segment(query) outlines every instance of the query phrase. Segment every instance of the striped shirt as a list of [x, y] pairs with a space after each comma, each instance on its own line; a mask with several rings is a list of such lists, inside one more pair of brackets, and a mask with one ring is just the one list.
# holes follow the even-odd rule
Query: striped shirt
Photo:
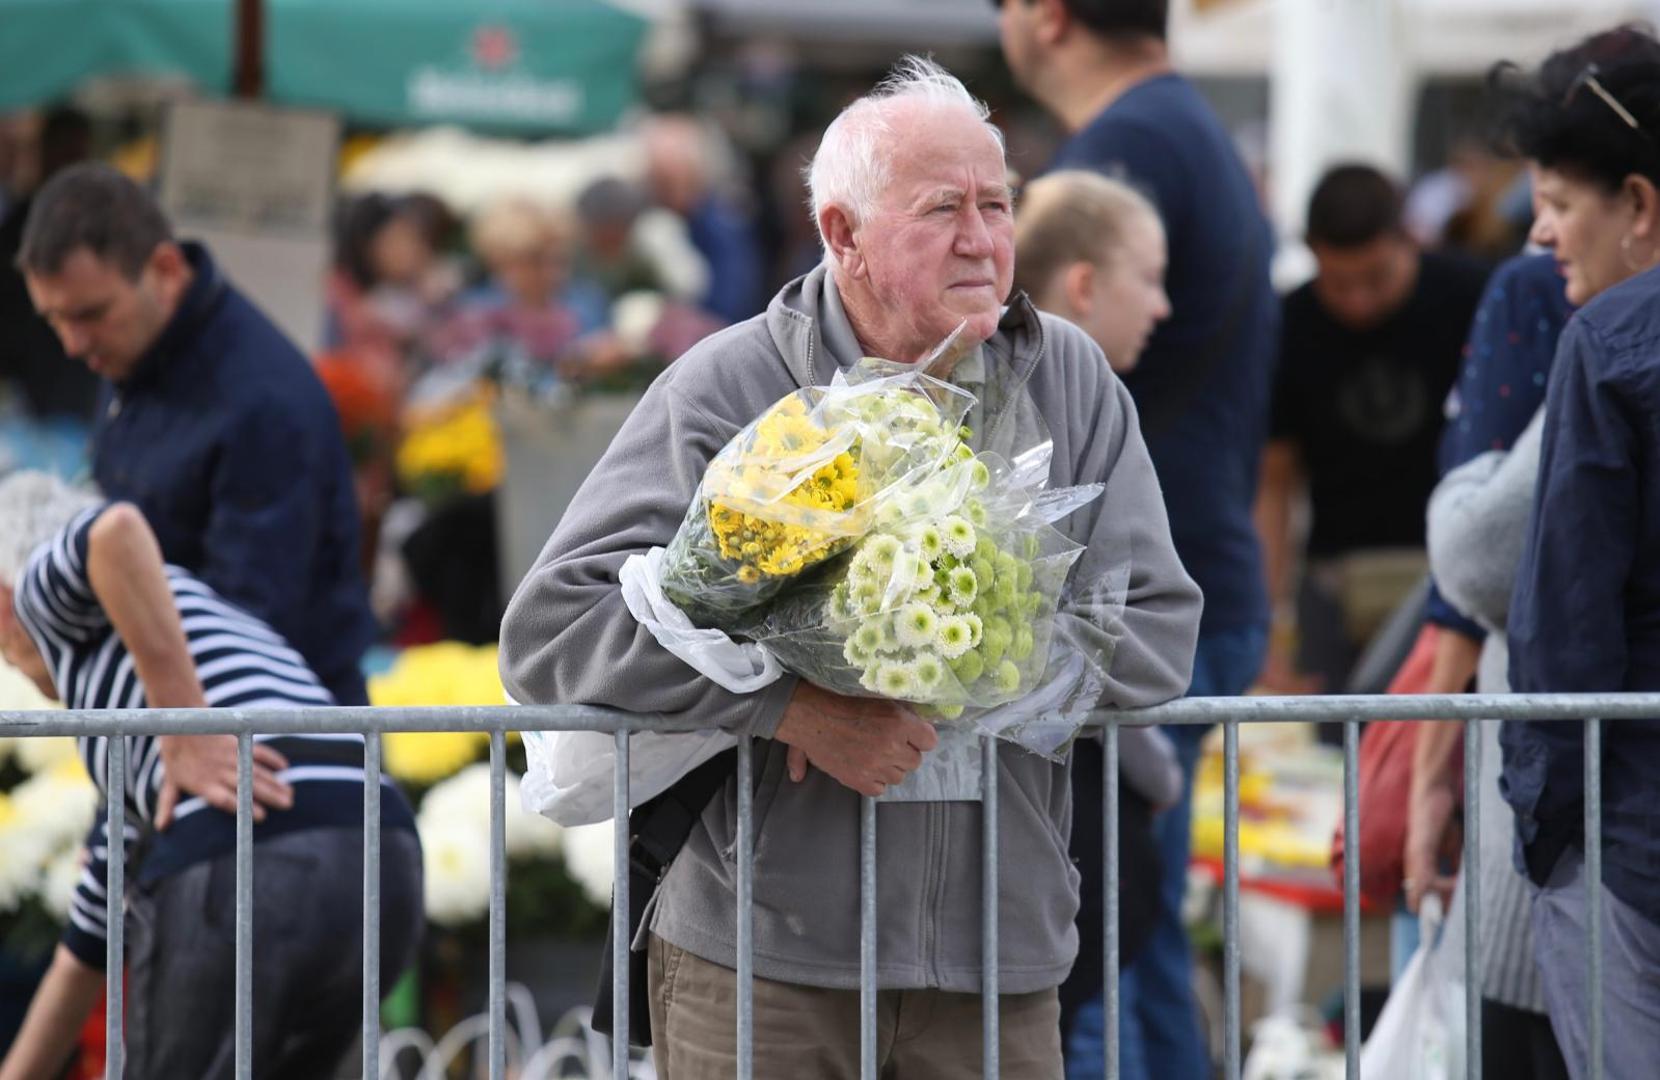
[[[16, 587], [16, 614], [41, 651], [63, 703], [73, 709], [145, 708], [145, 692], [130, 655], [94, 596], [87, 570], [89, 532], [105, 506], [85, 511], [30, 556]], [[186, 571], [170, 565], [165, 570], [206, 700], [211, 707], [292, 708], [333, 704], [333, 699], [296, 651], [266, 624], [232, 605]], [[127, 863], [141, 886], [194, 863], [235, 850], [235, 819], [196, 797], [180, 798], [172, 825], [162, 833], [152, 826], [165, 772], [158, 736], [125, 735], [127, 767], [123, 792], [128, 823]], [[254, 839], [314, 827], [361, 825], [363, 740], [358, 734], [253, 737], [281, 752], [290, 765], [278, 776], [293, 788], [293, 806], [254, 825]], [[105, 960], [107, 844], [105, 817], [102, 813], [86, 841], [87, 859], [71, 904], [64, 942], [82, 961], [101, 969]], [[106, 803], [109, 797], [106, 735], [78, 739], [83, 761]], [[383, 826], [413, 828], [413, 816], [401, 795], [389, 784], [383, 796]]]

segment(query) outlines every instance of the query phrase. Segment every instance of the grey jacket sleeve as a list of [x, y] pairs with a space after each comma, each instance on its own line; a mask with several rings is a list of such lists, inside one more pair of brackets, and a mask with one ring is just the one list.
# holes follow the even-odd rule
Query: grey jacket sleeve
[[519, 703], [587, 704], [698, 721], [699, 725], [766, 737], [773, 735], [797, 680], [788, 676], [755, 694], [739, 695], [726, 691], [662, 648], [627, 610], [619, 586], [619, 571], [628, 555], [670, 542], [682, 520], [707, 463], [739, 428], [710, 415], [676, 389], [672, 370], [646, 393], [572, 501], [539, 558], [514, 595], [502, 623], [500, 665], [505, 690]]
[[1070, 363], [1099, 365], [1101, 380], [1086, 380], [1082, 387], [1093, 396], [1081, 429], [1075, 431], [1078, 482], [1104, 481], [1104, 495], [1074, 514], [1066, 530], [1087, 547], [1076, 567], [1061, 609], [1076, 620], [1070, 628], [1100, 647], [1109, 660], [1103, 706], [1129, 708], [1151, 705], [1182, 696], [1189, 687], [1202, 607], [1201, 591], [1183, 568], [1172, 541], [1162, 493], [1139, 428], [1136, 410], [1128, 391], [1109, 371], [1099, 353], [1068, 358]]
[[1543, 414], [1542, 408], [1508, 452], [1491, 451], [1446, 474], [1433, 493], [1427, 511], [1428, 548], [1433, 576], [1448, 601], [1492, 632], [1504, 631], [1533, 503], [1539, 465]]

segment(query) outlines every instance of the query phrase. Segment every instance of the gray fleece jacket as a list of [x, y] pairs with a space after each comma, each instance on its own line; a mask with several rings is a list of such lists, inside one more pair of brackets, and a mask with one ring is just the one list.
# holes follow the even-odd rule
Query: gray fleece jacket
[[[679, 717], [770, 740], [795, 686], [791, 677], [749, 696], [728, 693], [662, 649], [629, 615], [619, 591], [618, 572], [626, 556], [671, 541], [708, 461], [732, 436], [781, 397], [803, 386], [825, 384], [862, 353], [823, 267], [786, 286], [763, 315], [719, 332], [683, 356], [654, 383], [579, 491], [510, 605], [502, 626], [501, 671], [508, 694], [520, 702], [593, 704]], [[1052, 485], [1104, 482], [1106, 494], [1059, 525], [1085, 547], [1063, 607], [1110, 656], [1105, 705], [1134, 708], [1174, 698], [1187, 688], [1201, 611], [1201, 596], [1174, 553], [1160, 491], [1128, 396], [1093, 343], [1073, 325], [1037, 312], [1022, 298], [1010, 307], [998, 331], [958, 373], [978, 371], [982, 404], [968, 419], [982, 448], [1007, 454], [1047, 435], [1053, 439]], [[753, 958], [757, 976], [799, 984], [845, 988], [858, 986], [860, 797], [814, 769], [801, 784], [787, 781], [784, 744], [768, 741], [755, 747]], [[878, 805], [878, 980], [885, 989], [934, 987], [972, 993], [980, 984], [981, 805], [974, 802], [893, 802]], [[1077, 873], [1066, 852], [1071, 812], [1067, 766], [1005, 744], [999, 750], [1000, 989], [1009, 994], [1049, 989], [1063, 981], [1076, 953]], [[735, 967], [736, 791], [733, 780], [709, 806], [664, 880], [648, 925], [660, 937], [714, 963]], [[1105, 614], [1088, 600], [1109, 580], [1123, 593], [1123, 607]]]

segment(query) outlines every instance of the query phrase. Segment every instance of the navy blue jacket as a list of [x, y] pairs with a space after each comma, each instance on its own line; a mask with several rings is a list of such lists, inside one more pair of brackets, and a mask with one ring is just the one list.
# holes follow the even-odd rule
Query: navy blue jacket
[[1064, 144], [1051, 169], [1086, 168], [1126, 181], [1150, 197], [1163, 219], [1168, 241], [1167, 287], [1173, 315], [1154, 330], [1137, 367], [1122, 378], [1140, 412], [1144, 437], [1162, 487], [1177, 553], [1205, 595], [1202, 634], [1268, 627], [1269, 609], [1260, 548], [1252, 517], [1280, 329], [1280, 306], [1268, 274], [1275, 243], [1251, 180], [1226, 130], [1194, 86], [1180, 75], [1168, 74], [1147, 80], [1125, 92]]
[[[1604, 292], [1568, 321], [1549, 380], [1539, 484], [1508, 626], [1511, 682], [1517, 692], [1660, 691], [1660, 271], [1651, 271]], [[1573, 722], [1512, 723], [1501, 729], [1504, 764], [1501, 787], [1516, 816], [1519, 866], [1536, 882], [1544, 881], [1564, 847], [1582, 844], [1584, 727]], [[1602, 756], [1604, 879], [1611, 892], [1655, 922], [1660, 920], [1660, 725], [1649, 721], [1607, 722]]]
[[[1489, 281], [1472, 323], [1458, 382], [1446, 404], [1447, 423], [1440, 449], [1440, 471], [1442, 475], [1489, 451], [1507, 450], [1526, 428], [1545, 399], [1547, 381], [1562, 330], [1573, 310], [1565, 296], [1565, 284], [1552, 254], [1518, 255], [1497, 268]], [[1457, 611], [1432, 587], [1427, 607], [1427, 620], [1480, 641], [1485, 635], [1480, 626]]]
[[222, 595], [276, 628], [303, 657], [340, 704], [367, 704], [359, 661], [376, 632], [359, 566], [359, 524], [350, 464], [333, 403], [302, 353], [222, 276], [204, 247], [184, 244], [195, 278], [164, 332], [121, 384], [104, 386], [94, 430], [93, 467], [96, 482], [110, 498], [136, 503], [152, 526], [167, 560], [192, 572]]

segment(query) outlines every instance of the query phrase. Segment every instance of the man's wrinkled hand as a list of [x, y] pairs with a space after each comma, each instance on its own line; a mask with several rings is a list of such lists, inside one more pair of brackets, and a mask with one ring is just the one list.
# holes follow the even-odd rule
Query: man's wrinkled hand
[[[199, 796], [211, 806], [235, 814], [237, 807], [237, 738], [231, 735], [176, 735], [161, 737], [161, 751], [164, 768], [164, 780], [157, 806], [156, 827], [164, 830], [171, 824], [176, 805], [184, 796]], [[266, 809], [285, 810], [292, 806], [292, 789], [276, 775], [289, 766], [284, 755], [264, 744], [254, 743], [253, 748], [253, 814], [255, 822], [264, 821]]]
[[921, 765], [923, 754], [938, 745], [936, 730], [903, 704], [885, 700], [845, 697], [804, 682], [799, 683], [777, 728], [776, 737], [789, 746], [787, 761], [790, 778], [798, 782], [805, 778], [808, 763], [855, 791], [865, 796], [879, 796]]

